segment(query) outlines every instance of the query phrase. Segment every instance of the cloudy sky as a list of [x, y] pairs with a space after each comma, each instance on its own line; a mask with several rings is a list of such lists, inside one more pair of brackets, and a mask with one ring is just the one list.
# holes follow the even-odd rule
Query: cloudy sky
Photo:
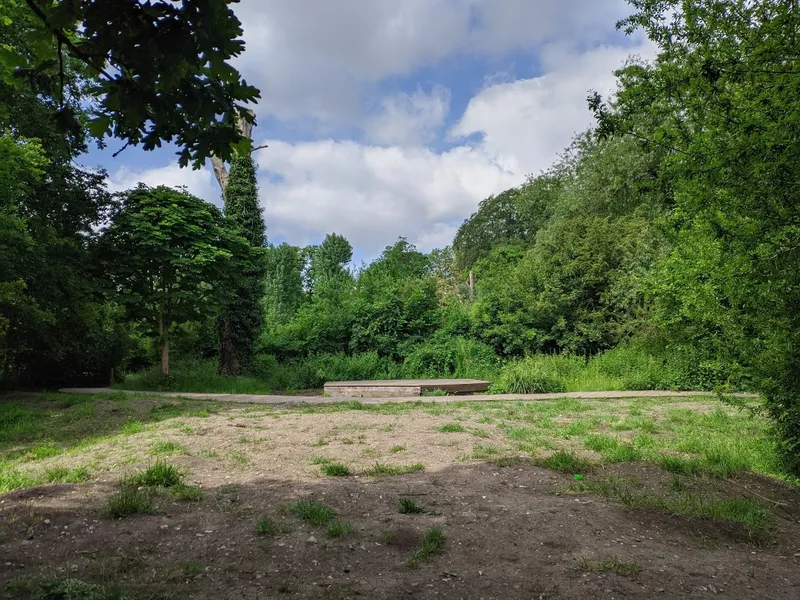
[[[615, 88], [613, 72], [631, 53], [647, 57], [652, 51], [645, 40], [615, 31], [615, 21], [630, 12], [625, 0], [244, 0], [234, 7], [245, 28], [246, 53], [235, 63], [248, 81], [261, 89], [254, 140], [270, 147], [258, 151], [260, 194], [270, 240], [300, 245], [319, 242], [328, 231], [343, 234], [353, 243], [358, 259], [371, 259], [401, 235], [424, 250], [448, 245], [461, 222], [474, 211], [481, 199], [523, 182], [526, 175], [546, 169], [574, 135], [592, 123], [585, 99], [590, 88], [606, 94]], [[92, 151], [83, 162], [108, 168], [114, 189], [124, 189], [142, 181], [149, 184], [184, 185], [195, 194], [219, 205], [219, 189], [209, 166], [199, 171], [178, 168], [173, 148], [146, 153], [132, 148], [113, 158], [114, 141], [105, 152]]]

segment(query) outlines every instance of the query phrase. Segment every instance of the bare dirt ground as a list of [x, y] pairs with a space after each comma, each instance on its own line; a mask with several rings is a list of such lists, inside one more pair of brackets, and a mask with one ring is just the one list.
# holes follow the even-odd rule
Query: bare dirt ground
[[[210, 416], [177, 416], [146, 425], [138, 432], [115, 436], [43, 461], [64, 466], [91, 464], [92, 482], [41, 486], [0, 494], [0, 581], [6, 598], [29, 598], [29, 583], [39, 578], [70, 578], [119, 588], [134, 598], [260, 599], [269, 598], [484, 598], [488, 599], [545, 598], [800, 598], [800, 494], [797, 489], [766, 477], [742, 476], [735, 481], [697, 480], [704, 493], [739, 497], [746, 491], [768, 499], [775, 505], [779, 525], [769, 538], [754, 542], [742, 527], [679, 517], [654, 509], [630, 509], [598, 495], [569, 491], [574, 477], [534, 467], [528, 458], [516, 458], [501, 429], [476, 415], [460, 422], [480, 429], [444, 433], [439, 427], [453, 423], [453, 415], [413, 411], [400, 414], [375, 414], [358, 410], [303, 414], [229, 406]], [[157, 449], [172, 444], [167, 461], [187, 472], [187, 483], [201, 486], [205, 495], [200, 502], [178, 502], [165, 493], [157, 497], [158, 512], [115, 520], [102, 516], [104, 501], [117, 492], [120, 478], [155, 462]], [[354, 531], [334, 538], [296, 518], [288, 507], [306, 497], [329, 505]], [[586, 474], [587, 482], [613, 474], [655, 491], [670, 487], [671, 475], [644, 462], [610, 465]], [[358, 476], [326, 477], [320, 471], [323, 460], [341, 463], [357, 474], [378, 463], [400, 467], [422, 463], [425, 471], [379, 477]], [[446, 541], [442, 552], [419, 564], [408, 564], [426, 530], [441, 526]], [[267, 515], [286, 530], [271, 536], [259, 536], [255, 525]], [[410, 498], [430, 510], [425, 514], [399, 514], [399, 498]], [[681, 406], [701, 410], [710, 407], [696, 401]], [[474, 460], [483, 447], [490, 461]]]

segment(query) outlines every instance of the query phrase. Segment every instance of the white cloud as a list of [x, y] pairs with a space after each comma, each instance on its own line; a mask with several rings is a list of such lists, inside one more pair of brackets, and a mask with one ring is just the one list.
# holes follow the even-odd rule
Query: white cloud
[[631, 52], [649, 56], [651, 48], [643, 44], [634, 48], [603, 46], [581, 54], [576, 54], [556, 46], [546, 49], [541, 56], [541, 62], [549, 70], [543, 76], [489, 86], [471, 99], [462, 117], [449, 133], [456, 138], [478, 133], [484, 135], [480, 148], [515, 173], [536, 173], [551, 165], [558, 152], [564, 149], [574, 134], [583, 131], [593, 123], [586, 101], [590, 89], [596, 90], [605, 96], [614, 92], [617, 83], [612, 71], [621, 66]]
[[152, 187], [163, 185], [170, 187], [181, 187], [185, 186], [190, 193], [209, 202], [220, 205], [220, 195], [219, 187], [211, 171], [207, 169], [193, 170], [189, 168], [181, 168], [176, 164], [162, 167], [138, 170], [123, 166], [109, 176], [108, 185], [110, 191], [115, 192], [127, 190], [136, 187], [140, 182]]
[[339, 0], [245, 0], [234, 7], [244, 26], [247, 50], [237, 62], [247, 79], [261, 88], [263, 97], [258, 107], [259, 112], [284, 119], [313, 118], [327, 125], [346, 126], [360, 123], [363, 94], [372, 86], [390, 76], [403, 75], [422, 65], [430, 65], [456, 54], [492, 58], [513, 50], [536, 50], [544, 44], [566, 37], [585, 46], [604, 41], [613, 22], [630, 10], [623, 0]]
[[449, 111], [450, 93], [448, 89], [442, 86], [435, 86], [429, 94], [418, 88], [413, 94], [400, 93], [388, 96], [381, 100], [379, 113], [368, 119], [365, 128], [367, 139], [382, 145], [421, 145], [433, 140]]
[[362, 145], [351, 141], [338, 142], [326, 141], [291, 144], [271, 139], [269, 143], [269, 172], [262, 170], [260, 190], [269, 234], [272, 238], [286, 238], [299, 245], [317, 241], [327, 232], [337, 232], [348, 238], [355, 247], [373, 257], [400, 235], [424, 249], [449, 243], [454, 231], [451, 221], [458, 222], [489, 194], [517, 183], [516, 176], [503, 170], [482, 152], [462, 146], [440, 155], [424, 148], [383, 147]]

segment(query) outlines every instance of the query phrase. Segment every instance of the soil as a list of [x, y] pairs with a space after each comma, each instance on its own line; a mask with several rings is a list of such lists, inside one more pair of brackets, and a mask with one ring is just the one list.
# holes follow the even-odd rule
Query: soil
[[[523, 460], [495, 463], [466, 460], [476, 444], [502, 445], [501, 438], [479, 439], [468, 433], [441, 433], [436, 428], [453, 418], [426, 414], [384, 415], [359, 412], [275, 415], [238, 410], [205, 418], [176, 418], [139, 433], [48, 460], [60, 465], [91, 463], [99, 478], [87, 484], [42, 486], [0, 496], [0, 583], [34, 577], [68, 577], [96, 583], [118, 585], [127, 595], [146, 598], [247, 599], [442, 598], [487, 599], [676, 598], [797, 599], [800, 595], [800, 492], [768, 478], [749, 477], [730, 482], [698, 481], [709, 493], [752, 498], [752, 492], [775, 501], [779, 520], [777, 532], [757, 545], [743, 529], [697, 519], [686, 520], [652, 509], [631, 510], [597, 495], [568, 493], [573, 477], [540, 469]], [[188, 473], [187, 483], [202, 485], [204, 497], [199, 503], [177, 502], [165, 494], [157, 499], [159, 513], [112, 520], [101, 516], [102, 503], [116, 491], [120, 477], [153, 462], [152, 444], [165, 441], [179, 443], [190, 453], [167, 458]], [[337, 539], [296, 519], [286, 507], [305, 497], [329, 504], [355, 531]], [[313, 456], [343, 462], [356, 474], [377, 461], [398, 466], [424, 462], [425, 471], [385, 477], [324, 477], [310, 461]], [[627, 464], [586, 475], [586, 481], [611, 474], [635, 480], [647, 490], [664, 490], [672, 476], [646, 464]], [[441, 525], [446, 540], [442, 553], [414, 566], [408, 563], [426, 529]], [[587, 568], [601, 561], [635, 563], [642, 571], [629, 577]], [[256, 533], [256, 522], [268, 515], [292, 530], [267, 538]], [[398, 514], [397, 503], [401, 496], [411, 497], [433, 514]], [[1, 592], [8, 598], [25, 597], [13, 582]]]

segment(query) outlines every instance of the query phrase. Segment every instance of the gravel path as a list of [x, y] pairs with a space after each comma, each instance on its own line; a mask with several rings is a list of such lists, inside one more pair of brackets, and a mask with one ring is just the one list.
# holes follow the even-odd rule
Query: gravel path
[[[428, 402], [441, 402], [525, 401], [547, 400], [563, 398], [588, 399], [611, 399], [657, 397], [669, 398], [698, 396], [703, 397], [713, 397], [717, 395], [712, 392], [684, 391], [661, 391], [657, 390], [580, 392], [535, 394], [482, 394], [449, 396], [358, 398], [313, 396], [266, 395], [137, 391], [108, 388], [63, 388], [58, 391], [63, 393], [98, 394], [128, 393], [141, 395], [252, 404], [282, 405], [291, 404], [328, 404], [355, 401], [368, 404], [403, 403], [423, 401]], [[756, 398], [757, 394], [738, 394], [729, 394], [737, 397]]]

